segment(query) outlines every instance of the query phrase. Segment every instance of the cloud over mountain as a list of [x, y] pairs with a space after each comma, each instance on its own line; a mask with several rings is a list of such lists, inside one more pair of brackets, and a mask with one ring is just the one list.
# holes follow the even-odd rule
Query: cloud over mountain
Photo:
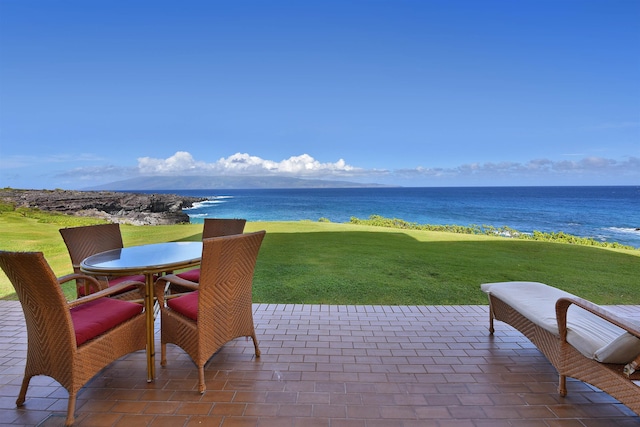
[[216, 175], [220, 174], [237, 175], [281, 175], [315, 177], [325, 176], [331, 174], [346, 176], [362, 170], [349, 165], [342, 159], [332, 163], [322, 163], [307, 154], [292, 157], [279, 161], [268, 160], [245, 153], [237, 153], [212, 163], [196, 161], [189, 152], [179, 151], [169, 158], [163, 159], [144, 157], [138, 159], [138, 169], [141, 175], [183, 175], [187, 174], [200, 175]]
[[[417, 166], [413, 168], [387, 169], [366, 168], [349, 164], [342, 158], [334, 162], [321, 162], [307, 153], [280, 160], [265, 159], [245, 153], [238, 153], [210, 162], [196, 159], [190, 152], [179, 151], [167, 158], [139, 157], [135, 166], [105, 164], [98, 158], [91, 158], [91, 165], [60, 170], [47, 178], [53, 188], [80, 188], [100, 185], [111, 182], [141, 177], [164, 176], [209, 176], [244, 177], [253, 176], [313, 179], [332, 181], [349, 181], [354, 183], [411, 186], [470, 186], [483, 185], [487, 186], [542, 185], [640, 185], [640, 157], [629, 156], [621, 160], [598, 157], [586, 157], [576, 160], [555, 160], [543, 158], [522, 162], [507, 161], [467, 163], [448, 167], [428, 166]], [[49, 160], [34, 155], [32, 161], [28, 156], [15, 159], [21, 163], [30, 163], [36, 172], [41, 163]], [[0, 165], [12, 163], [12, 158], [2, 158]], [[121, 162], [126, 165], [126, 158]]]
[[[501, 162], [469, 163], [447, 168], [439, 167], [419, 167], [393, 170], [379, 169], [368, 169], [349, 165], [342, 159], [332, 163], [323, 163], [306, 154], [295, 156], [279, 161], [265, 159], [245, 153], [237, 153], [212, 163], [196, 160], [189, 152], [181, 151], [165, 159], [146, 157], [139, 158], [137, 172], [144, 176], [160, 175], [164, 176], [179, 175], [272, 176], [283, 176], [303, 178], [341, 179], [355, 179], [362, 182], [402, 183], [400, 185], [469, 185], [474, 183], [490, 185], [524, 185], [524, 181], [541, 185], [576, 185], [578, 178], [589, 185], [624, 184], [640, 183], [640, 157], [629, 157], [623, 161], [598, 157], [588, 157], [578, 160], [566, 160], [534, 159], [524, 163], [507, 161]], [[590, 178], [594, 181], [589, 183]]]

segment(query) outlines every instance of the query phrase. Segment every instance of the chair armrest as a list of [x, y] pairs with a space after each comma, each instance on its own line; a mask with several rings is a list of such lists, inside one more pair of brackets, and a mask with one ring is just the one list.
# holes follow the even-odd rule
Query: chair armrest
[[62, 284], [67, 282], [71, 280], [80, 279], [92, 281], [97, 286], [101, 285], [100, 284], [100, 283], [95, 277], [86, 275], [81, 273], [70, 273], [72, 274], [65, 275], [57, 278], [59, 284]]
[[160, 306], [164, 306], [164, 301], [166, 298], [165, 291], [166, 293], [166, 288], [172, 284], [179, 285], [185, 288], [190, 289], [195, 291], [199, 289], [199, 284], [182, 278], [174, 274], [170, 274], [162, 276], [156, 280], [154, 287], [155, 295], [158, 300]]
[[[85, 294], [88, 294], [92, 284], [97, 290], [102, 290], [108, 287], [107, 283], [99, 280], [97, 276], [92, 276], [78, 272], [74, 272], [74, 273], [59, 277], [57, 281], [61, 284], [74, 279], [81, 280], [85, 280], [84, 286]], [[88, 282], [92, 282], [91, 286]]]
[[92, 285], [95, 286], [95, 289], [100, 290], [105, 289], [107, 286], [101, 282], [95, 277], [80, 273], [75, 272], [70, 274], [57, 278], [59, 284], [62, 284], [72, 280], [83, 280], [85, 281], [84, 285], [85, 293], [90, 294], [89, 290], [91, 286], [88, 282], [92, 282]]
[[145, 291], [145, 284], [141, 282], [128, 280], [120, 283], [116, 285], [110, 287], [77, 299], [68, 302], [69, 308], [73, 308], [88, 302], [104, 297], [108, 297], [115, 294], [119, 293], [132, 286], [137, 286], [140, 290], [143, 295]]
[[561, 340], [566, 342], [567, 330], [567, 312], [570, 305], [573, 304], [582, 308], [607, 321], [623, 329], [636, 337], [640, 338], [640, 330], [638, 326], [629, 322], [628, 319], [617, 315], [587, 300], [577, 297], [562, 297], [556, 303], [556, 316]]

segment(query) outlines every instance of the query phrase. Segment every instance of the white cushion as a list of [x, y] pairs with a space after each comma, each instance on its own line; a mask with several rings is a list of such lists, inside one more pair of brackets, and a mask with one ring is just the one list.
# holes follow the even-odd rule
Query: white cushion
[[[640, 339], [625, 331], [623, 334], [619, 335], [616, 339], [597, 350], [594, 354], [594, 359], [603, 363], [614, 363], [625, 364], [635, 359], [640, 353]], [[634, 321], [627, 319], [632, 323]]]
[[[567, 314], [567, 341], [585, 356], [603, 363], [626, 363], [634, 359], [640, 352], [640, 340], [622, 329], [599, 317], [575, 305], [570, 305]], [[574, 295], [542, 283], [534, 282], [500, 282], [481, 285], [482, 291], [495, 296], [506, 303], [532, 322], [554, 334], [559, 336], [559, 331], [556, 318], [555, 305], [558, 299], [564, 297], [574, 297]]]
[[483, 292], [494, 295], [506, 303], [532, 322], [558, 336], [559, 334], [555, 310], [555, 304], [558, 299], [564, 297], [572, 297], [574, 295], [542, 283], [534, 282], [500, 282], [498, 283], [489, 283], [480, 285]]

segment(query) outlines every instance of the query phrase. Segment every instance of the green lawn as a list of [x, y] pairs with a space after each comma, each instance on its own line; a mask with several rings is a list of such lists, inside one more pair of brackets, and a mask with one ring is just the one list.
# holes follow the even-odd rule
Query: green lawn
[[[640, 251], [602, 248], [474, 235], [414, 230], [405, 230], [350, 224], [302, 221], [298, 222], [248, 222], [246, 231], [265, 229], [267, 233], [259, 256], [254, 283], [254, 302], [271, 303], [344, 304], [428, 305], [487, 304], [486, 296], [478, 290], [481, 283], [495, 281], [522, 280], [543, 282], [581, 296], [599, 304], [639, 304]], [[91, 222], [96, 220], [43, 215], [36, 218], [14, 212], [0, 212], [0, 250], [43, 251], [57, 276], [72, 272], [70, 261], [58, 229], [62, 227]], [[171, 241], [200, 239], [201, 224], [169, 226], [121, 226], [125, 246]], [[4, 274], [0, 271], [0, 299], [15, 299], [13, 288]], [[64, 289], [69, 297], [74, 294], [70, 286]]]

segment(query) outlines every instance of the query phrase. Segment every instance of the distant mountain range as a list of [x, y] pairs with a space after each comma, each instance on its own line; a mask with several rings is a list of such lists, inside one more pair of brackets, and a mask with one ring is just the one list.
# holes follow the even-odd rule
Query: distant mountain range
[[288, 177], [264, 176], [246, 176], [242, 177], [236, 176], [148, 176], [114, 182], [83, 189], [94, 191], [104, 190], [119, 191], [185, 190], [232, 189], [256, 189], [279, 188], [354, 188], [377, 187], [391, 187], [383, 184], [366, 184], [343, 181], [337, 181], [313, 179], [304, 179]]

